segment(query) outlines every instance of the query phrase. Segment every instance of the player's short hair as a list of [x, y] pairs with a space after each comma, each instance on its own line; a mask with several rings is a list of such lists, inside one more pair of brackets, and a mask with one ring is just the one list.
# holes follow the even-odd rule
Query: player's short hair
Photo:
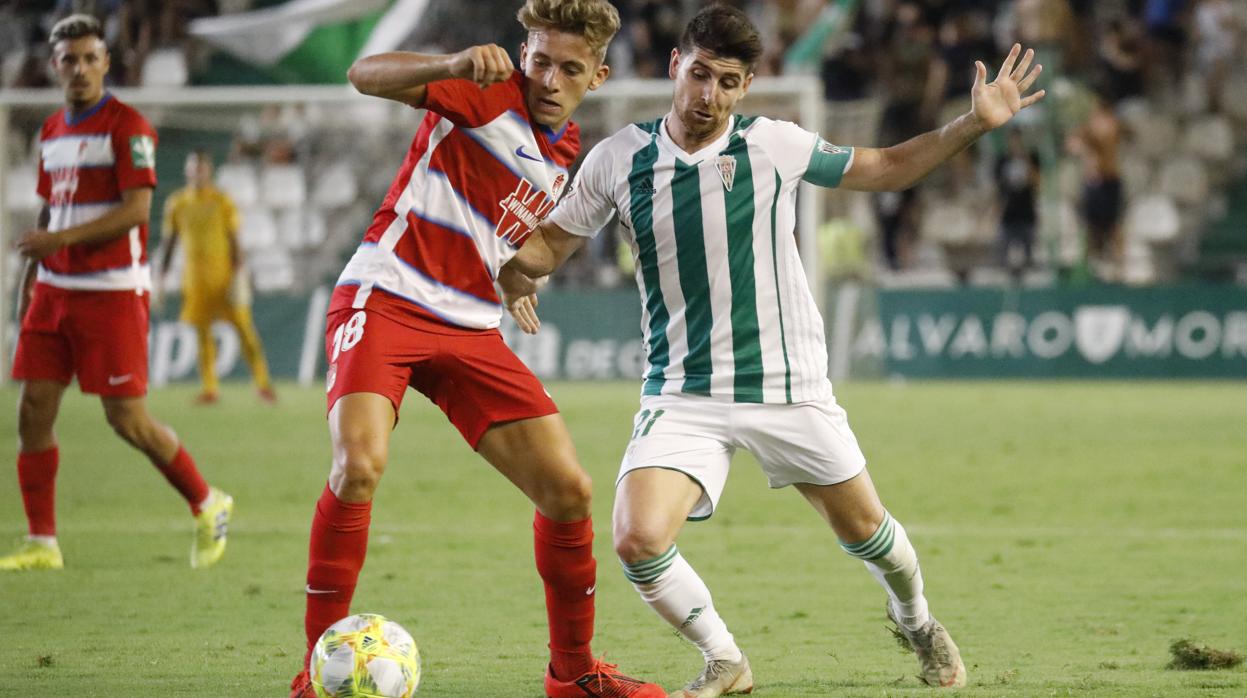
[[527, 0], [517, 13], [517, 18], [527, 31], [555, 30], [582, 36], [601, 61], [605, 59], [607, 47], [621, 26], [619, 14], [615, 7], [605, 0]]
[[49, 38], [49, 43], [53, 45], [63, 40], [72, 40], [91, 36], [95, 36], [104, 42], [105, 38], [104, 30], [101, 24], [94, 16], [79, 13], [67, 16], [57, 22], [50, 31]]
[[744, 12], [732, 6], [721, 4], [714, 4], [701, 9], [686, 26], [680, 39], [679, 46], [680, 53], [688, 53], [697, 48], [707, 51], [718, 57], [738, 60], [746, 65], [750, 74], [763, 53], [763, 45], [757, 29]]

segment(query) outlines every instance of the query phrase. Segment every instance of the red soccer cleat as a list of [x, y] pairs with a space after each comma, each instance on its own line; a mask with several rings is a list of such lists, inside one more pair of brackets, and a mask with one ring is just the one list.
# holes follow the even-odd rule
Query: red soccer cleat
[[292, 680], [290, 698], [316, 698], [315, 692], [311, 685], [310, 679], [308, 671], [304, 669]]
[[572, 681], [561, 681], [553, 676], [552, 667], [547, 667], [544, 683], [546, 698], [667, 698], [667, 692], [658, 685], [624, 675], [618, 671], [617, 666], [598, 659], [590, 670]]
[[278, 399], [276, 392], [270, 387], [257, 389], [257, 395], [262, 402], [266, 404], [276, 404]]

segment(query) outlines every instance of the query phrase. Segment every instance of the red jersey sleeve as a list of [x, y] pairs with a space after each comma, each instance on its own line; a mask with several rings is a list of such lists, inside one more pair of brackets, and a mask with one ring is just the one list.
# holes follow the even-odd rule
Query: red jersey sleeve
[[155, 187], [157, 182], [155, 171], [155, 158], [157, 135], [147, 120], [135, 111], [129, 111], [119, 118], [112, 131], [112, 141], [115, 158], [114, 170], [116, 175], [118, 191], [142, 187]]
[[471, 81], [459, 79], [442, 80], [430, 83], [426, 87], [426, 95], [423, 107], [448, 119], [457, 125], [472, 128], [484, 125], [511, 108], [521, 110], [523, 106], [522, 74], [517, 70], [509, 80], [493, 84], [483, 89]]
[[[46, 202], [51, 199], [51, 178], [45, 170], [44, 165], [42, 151], [42, 147], [40, 147], [40, 154], [38, 160], [37, 194]], [[40, 138], [41, 142], [47, 138], [48, 127], [46, 121], [41, 131]], [[61, 112], [59, 112], [51, 118], [57, 118]]]

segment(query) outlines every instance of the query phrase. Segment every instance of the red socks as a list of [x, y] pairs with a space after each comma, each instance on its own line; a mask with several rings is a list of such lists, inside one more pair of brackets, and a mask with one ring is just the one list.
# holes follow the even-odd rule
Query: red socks
[[340, 501], [327, 484], [317, 504], [311, 528], [306, 594], [305, 629], [309, 651], [325, 630], [335, 622], [349, 615], [350, 604], [366, 554], [372, 502], [350, 503]]
[[550, 638], [551, 661], [556, 678], [566, 681], [574, 679], [590, 669], [593, 662], [590, 646], [594, 628], [596, 565], [592, 550], [593, 533], [591, 519], [571, 522], [558, 522], [547, 518], [537, 511], [534, 521], [534, 535], [536, 566], [544, 582]]
[[31, 453], [20, 452], [17, 459], [18, 479], [28, 523], [29, 534], [33, 536], [56, 536], [55, 513], [55, 478], [58, 470], [59, 456], [58, 448], [54, 446], [44, 451]]
[[169, 482], [184, 498], [190, 506], [193, 515], [198, 515], [200, 511], [199, 505], [205, 501], [209, 495], [209, 486], [202, 477], [189, 453], [183, 447], [179, 445], [178, 451], [169, 463], [163, 465], [155, 463], [157, 467]]

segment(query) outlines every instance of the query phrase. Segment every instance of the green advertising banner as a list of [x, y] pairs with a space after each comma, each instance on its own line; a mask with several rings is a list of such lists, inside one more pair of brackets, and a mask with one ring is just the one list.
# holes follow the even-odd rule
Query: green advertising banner
[[[1038, 289], [879, 289], [847, 285], [830, 290], [825, 308], [832, 380], [897, 376], [916, 378], [1195, 377], [1247, 378], [1247, 289], [1229, 286], [1150, 288], [1097, 287]], [[553, 289], [543, 293], [539, 310], [543, 325], [537, 336], [524, 335], [505, 317], [502, 334], [525, 363], [544, 379], [639, 379], [645, 361], [640, 331], [640, 304], [634, 288], [605, 290]], [[307, 384], [324, 380], [324, 317], [330, 289], [322, 288], [307, 296], [259, 296], [252, 308], [273, 375]], [[198, 349], [193, 329], [176, 321], [180, 303], [172, 297], [154, 316], [151, 338], [151, 372], [153, 384], [196, 379]], [[246, 380], [249, 376], [234, 329], [220, 322], [214, 329], [218, 344], [218, 369], [223, 377]]]
[[[501, 329], [508, 343], [535, 373], [545, 379], [630, 379], [639, 381], [644, 360], [640, 335], [640, 305], [635, 289], [608, 290], [552, 290], [542, 294], [539, 310], [542, 320], [541, 332], [533, 337], [524, 334], [505, 316]], [[323, 380], [326, 367], [324, 356], [324, 320], [330, 289], [321, 287], [309, 296], [264, 295], [255, 297], [253, 314], [273, 376], [282, 379], [294, 379], [304, 384]], [[170, 297], [154, 315], [150, 339], [151, 380], [154, 385], [197, 378], [198, 345], [193, 327], [177, 321], [180, 305], [178, 297]], [[220, 321], [213, 326], [218, 348], [216, 364], [221, 377], [229, 379], [249, 379], [249, 371], [241, 356], [239, 339], [232, 326]]]
[[1247, 289], [1229, 286], [1195, 286], [1152, 288], [1103, 287], [1028, 289], [865, 290], [852, 285], [833, 291], [829, 302], [833, 375], [893, 375], [918, 378], [990, 377], [1175, 378], [1222, 377], [1247, 378]]

